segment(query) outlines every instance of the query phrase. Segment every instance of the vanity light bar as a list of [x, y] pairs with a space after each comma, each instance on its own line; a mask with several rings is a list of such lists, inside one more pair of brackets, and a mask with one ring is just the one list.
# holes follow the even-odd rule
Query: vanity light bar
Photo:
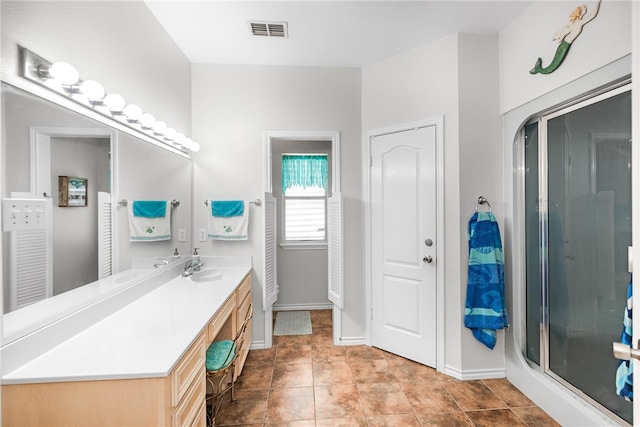
[[144, 113], [140, 107], [134, 104], [127, 104], [122, 96], [114, 93], [106, 93], [101, 84], [93, 80], [82, 81], [76, 69], [69, 64], [61, 62], [52, 63], [24, 47], [21, 47], [22, 61], [22, 76], [27, 79], [43, 86], [99, 113], [165, 144], [184, 152], [190, 151], [195, 152], [199, 151], [201, 145], [168, 126], [163, 121], [158, 121], [150, 114]]

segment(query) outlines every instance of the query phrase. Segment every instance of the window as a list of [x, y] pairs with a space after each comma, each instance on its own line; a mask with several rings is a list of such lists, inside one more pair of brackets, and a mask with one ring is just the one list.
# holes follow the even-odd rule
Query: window
[[282, 185], [284, 220], [284, 242], [326, 242], [326, 205], [328, 177], [328, 156], [324, 154], [301, 155], [295, 154], [283, 154], [282, 159]]

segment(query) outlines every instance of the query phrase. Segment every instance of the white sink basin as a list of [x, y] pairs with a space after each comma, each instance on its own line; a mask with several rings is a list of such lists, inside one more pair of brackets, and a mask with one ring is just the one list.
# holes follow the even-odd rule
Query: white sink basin
[[199, 282], [209, 282], [218, 280], [222, 279], [223, 271], [219, 269], [205, 269], [207, 270], [202, 270], [191, 275], [190, 278], [192, 281]]

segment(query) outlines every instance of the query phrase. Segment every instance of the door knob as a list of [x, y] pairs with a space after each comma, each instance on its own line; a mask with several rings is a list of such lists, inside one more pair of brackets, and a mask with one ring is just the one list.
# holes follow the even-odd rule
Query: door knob
[[618, 342], [613, 342], [613, 354], [616, 359], [625, 360], [630, 360], [633, 358], [640, 360], [640, 349], [633, 349], [628, 345]]
[[423, 257], [423, 262], [426, 263], [431, 263], [433, 260], [432, 256], [428, 255]]

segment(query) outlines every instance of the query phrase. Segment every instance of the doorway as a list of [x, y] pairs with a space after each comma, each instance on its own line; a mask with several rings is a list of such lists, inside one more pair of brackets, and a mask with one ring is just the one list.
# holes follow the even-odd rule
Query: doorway
[[[41, 244], [34, 246], [17, 244], [30, 236], [18, 233], [11, 237], [16, 249], [10, 252], [12, 269], [18, 272], [18, 263], [23, 259], [28, 260], [29, 265], [38, 265], [43, 274], [44, 280], [29, 281], [14, 275], [11, 282], [11, 309], [36, 302], [41, 295], [54, 296], [111, 275], [113, 239], [111, 235], [113, 220], [111, 209], [111, 185], [112, 165], [111, 156], [116, 135], [113, 131], [94, 128], [66, 128], [32, 127], [30, 131], [31, 151], [30, 167], [31, 171], [30, 190], [24, 197], [30, 199], [46, 199], [51, 214], [47, 226], [38, 238]], [[81, 178], [84, 185], [84, 202], [72, 207], [63, 207], [59, 202], [59, 177], [72, 177]], [[17, 287], [19, 282], [21, 287], [28, 286], [31, 290], [46, 288], [46, 292], [37, 292], [38, 298], [23, 298], [17, 301], [17, 295], [25, 293]], [[70, 264], [78, 267], [69, 270]]]
[[526, 253], [526, 340], [525, 355], [529, 363], [617, 421], [633, 424], [633, 405], [616, 394], [616, 372], [617, 362], [612, 353], [612, 342], [619, 341], [630, 279], [628, 249], [632, 235], [631, 192], [631, 85], [624, 85], [534, 118], [525, 125], [523, 130], [524, 198]]
[[397, 126], [369, 132], [364, 151], [369, 159], [368, 174], [365, 180], [365, 222], [367, 290], [367, 340], [371, 345], [440, 370], [444, 369], [443, 328], [443, 292], [439, 284], [443, 283], [444, 249], [442, 220], [443, 216], [442, 176], [443, 170], [442, 117], [422, 122]]
[[265, 261], [263, 295], [263, 307], [265, 311], [265, 347], [271, 347], [273, 311], [332, 310], [333, 340], [336, 344], [340, 337], [340, 311], [343, 305], [342, 288], [342, 215], [340, 187], [340, 167], [339, 132], [267, 132], [265, 137]]

